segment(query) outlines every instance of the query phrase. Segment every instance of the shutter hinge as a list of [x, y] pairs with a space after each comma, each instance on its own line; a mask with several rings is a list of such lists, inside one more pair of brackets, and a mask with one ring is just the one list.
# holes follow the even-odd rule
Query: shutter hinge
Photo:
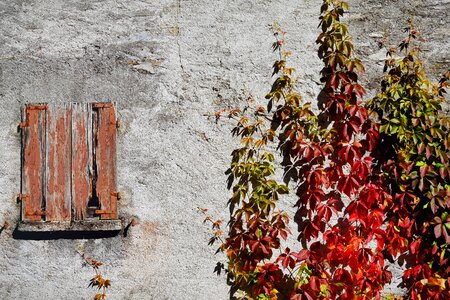
[[31, 106], [27, 106], [26, 109], [29, 110], [44, 110], [48, 108], [48, 106], [46, 105], [29, 105]]
[[93, 103], [93, 107], [96, 108], [113, 108], [113, 103]]
[[23, 194], [19, 193], [17, 199], [21, 201], [23, 200], [27, 200], [31, 198], [31, 195], [29, 194]]
[[122, 197], [122, 193], [120, 192], [111, 192], [110, 194], [111, 196], [117, 198], [115, 199], [120, 200]]
[[36, 211], [32, 213], [26, 213], [25, 216], [41, 216], [46, 215], [46, 212], [44, 211]]
[[116, 127], [117, 128], [121, 127], [120, 126], [120, 121], [117, 119], [115, 117], [113, 112], [110, 112], [110, 124]]
[[95, 214], [99, 215], [106, 214], [114, 214], [115, 212], [111, 210], [95, 210]]
[[[109, 111], [110, 119], [110, 124], [115, 126], [118, 128], [120, 127], [120, 123], [118, 119], [115, 118], [115, 114], [114, 109], [113, 109]], [[93, 103], [93, 108], [110, 108], [114, 108], [114, 107], [113, 103]]]
[[[46, 215], [46, 212], [44, 211], [35, 211], [31, 213], [28, 212], [26, 213], [25, 214], [26, 217], [38, 216], [42, 216]], [[19, 193], [17, 199], [20, 201], [29, 200], [31, 199], [31, 195], [29, 194], [23, 194]]]
[[46, 105], [31, 105], [26, 107], [26, 120], [24, 122], [20, 122], [19, 124], [19, 128], [29, 127], [27, 126], [29, 126], [28, 119], [29, 121], [28, 112], [30, 110], [45, 110], [49, 107]]
[[[99, 215], [108, 214], [114, 214], [117, 212], [113, 210], [95, 210], [95, 214]], [[122, 194], [119, 192], [111, 192], [110, 195], [111, 197], [115, 197], [118, 200], [120, 200]]]

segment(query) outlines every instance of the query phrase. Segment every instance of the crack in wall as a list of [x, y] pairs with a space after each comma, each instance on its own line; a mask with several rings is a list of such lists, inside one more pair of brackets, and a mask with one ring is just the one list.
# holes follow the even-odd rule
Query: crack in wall
[[181, 0], [177, 0], [176, 20], [176, 22], [178, 29], [176, 36], [176, 42], [178, 49], [178, 55], [180, 66], [181, 69], [183, 74], [185, 73], [181, 52], [180, 35], [180, 30], [181, 32], [180, 25], [181, 7]]

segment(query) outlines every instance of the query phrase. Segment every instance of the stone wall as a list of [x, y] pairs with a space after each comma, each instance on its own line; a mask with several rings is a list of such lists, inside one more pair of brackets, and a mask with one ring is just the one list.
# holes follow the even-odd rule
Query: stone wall
[[[249, 90], [260, 99], [269, 87], [272, 61], [276, 58], [271, 52], [272, 36], [267, 26], [277, 20], [288, 33], [289, 47], [295, 54], [292, 61], [302, 75], [302, 90], [305, 97], [314, 100], [320, 87], [318, 74], [321, 64], [315, 53], [320, 0], [273, 1], [249, 0], [166, 0], [154, 1], [88, 0], [11, 0], [0, 2], [0, 216], [0, 225], [7, 221], [11, 226], [0, 233], [0, 299], [90, 299], [95, 291], [86, 287], [94, 272], [83, 264], [79, 251], [104, 262], [103, 273], [113, 281], [108, 294], [108, 299], [228, 299], [228, 289], [224, 277], [213, 273], [215, 262], [223, 257], [214, 254], [215, 249], [207, 246], [208, 230], [197, 211], [197, 207], [208, 207], [212, 214], [226, 218], [227, 193], [224, 172], [229, 162], [229, 154], [235, 142], [230, 136], [228, 124], [217, 124], [207, 115], [223, 107], [232, 106], [241, 99], [243, 89]], [[87, 102], [112, 101], [117, 103], [121, 125], [118, 137], [118, 175], [119, 189], [123, 194], [119, 210], [125, 227], [134, 216], [140, 223], [131, 228], [126, 236], [122, 233], [115, 237], [99, 239], [55, 239], [51, 240], [19, 239], [13, 233], [19, 217], [19, 208], [15, 199], [20, 189], [20, 135], [17, 130], [21, 107], [28, 102]], [[351, 11], [347, 17], [359, 54], [366, 64], [367, 72], [364, 82], [372, 96], [381, 76], [385, 45], [396, 44], [407, 19], [412, 18], [428, 40], [426, 56], [434, 73], [439, 74], [448, 68], [450, 60], [450, 0], [356, 0], [351, 2]], [[396, 292], [395, 283], [389, 291]]]

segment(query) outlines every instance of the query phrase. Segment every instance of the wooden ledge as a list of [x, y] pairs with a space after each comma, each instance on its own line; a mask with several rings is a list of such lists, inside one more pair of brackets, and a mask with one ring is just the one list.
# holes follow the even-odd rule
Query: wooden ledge
[[88, 221], [86, 220], [84, 221], [64, 222], [60, 221], [48, 222], [42, 221], [35, 221], [19, 222], [16, 230], [20, 232], [85, 232], [90, 232], [101, 231], [101, 232], [110, 231], [108, 232], [114, 231], [119, 232], [122, 228], [122, 220], [96, 220]]

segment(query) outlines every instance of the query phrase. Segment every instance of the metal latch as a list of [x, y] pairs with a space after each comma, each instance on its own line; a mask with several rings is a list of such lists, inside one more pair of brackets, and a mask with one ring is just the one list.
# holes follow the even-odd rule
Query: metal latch
[[99, 215], [106, 214], [114, 214], [115, 212], [111, 210], [95, 210], [95, 214]]
[[120, 200], [122, 196], [122, 193], [120, 192], [111, 192], [110, 194], [111, 196], [117, 198], [115, 199]]
[[46, 215], [46, 212], [44, 211], [35, 211], [31, 213], [25, 213], [25, 216], [42, 216]]
[[29, 121], [29, 111], [32, 110], [45, 110], [49, 107], [46, 105], [31, 105], [26, 107], [26, 117], [24, 122], [20, 122], [19, 124], [19, 128], [29, 127], [28, 119]]

